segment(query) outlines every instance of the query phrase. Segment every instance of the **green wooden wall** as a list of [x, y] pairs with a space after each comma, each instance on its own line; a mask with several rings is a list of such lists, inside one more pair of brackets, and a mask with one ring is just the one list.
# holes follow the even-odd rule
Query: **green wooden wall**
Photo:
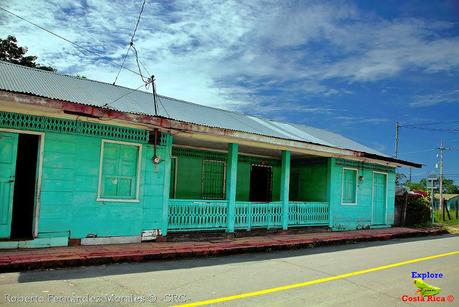
[[[329, 225], [334, 230], [342, 230], [368, 228], [372, 226], [373, 186], [373, 172], [382, 172], [387, 173], [387, 207], [386, 214], [387, 218], [385, 226], [393, 224], [394, 218], [395, 188], [395, 169], [366, 163], [361, 163], [332, 158], [329, 163], [330, 185], [329, 195], [330, 201], [330, 214]], [[358, 180], [357, 201], [356, 205], [342, 204], [342, 181], [343, 167], [357, 168], [358, 172], [358, 176], [363, 176], [363, 180]]]
[[[138, 236], [144, 230], [162, 228], [164, 172], [164, 163], [154, 166], [150, 159], [153, 155], [153, 145], [143, 144], [142, 149], [140, 179], [140, 202], [130, 202], [96, 201], [97, 197], [100, 159], [102, 139], [97, 137], [69, 135], [48, 132], [45, 136], [41, 202], [39, 218], [39, 237], [55, 236], [61, 233], [69, 233], [71, 238], [83, 238], [90, 234], [101, 236]], [[163, 146], [159, 146], [157, 154], [162, 157], [167, 157], [167, 149]]]
[[290, 200], [293, 201], [326, 202], [328, 199], [328, 167], [326, 159], [316, 160], [298, 160], [300, 161], [293, 160], [292, 163], [290, 175]]

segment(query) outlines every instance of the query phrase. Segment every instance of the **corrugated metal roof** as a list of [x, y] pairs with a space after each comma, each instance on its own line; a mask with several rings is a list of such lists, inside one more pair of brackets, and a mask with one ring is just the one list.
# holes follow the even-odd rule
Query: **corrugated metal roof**
[[[128, 113], [154, 115], [153, 95], [149, 93], [101, 82], [62, 75], [51, 72], [35, 69], [0, 61], [0, 89], [14, 92], [23, 93], [81, 104], [102, 107], [107, 104], [112, 109]], [[273, 137], [319, 144], [344, 149], [359, 151], [382, 156], [386, 155], [335, 133], [302, 125], [285, 123], [254, 117], [235, 112], [218, 109], [159, 95], [159, 115], [172, 119], [212, 127], [228, 129]]]

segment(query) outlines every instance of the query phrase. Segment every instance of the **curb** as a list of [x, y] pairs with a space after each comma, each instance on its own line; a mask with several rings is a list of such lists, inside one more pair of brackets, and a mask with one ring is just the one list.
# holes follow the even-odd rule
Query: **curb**
[[283, 250], [349, 244], [361, 242], [382, 241], [399, 238], [419, 237], [428, 236], [441, 235], [449, 233], [444, 229], [429, 229], [412, 232], [408, 232], [388, 234], [375, 234], [363, 235], [359, 237], [337, 237], [282, 240], [266, 242], [258, 242], [255, 244], [231, 242], [224, 242], [210, 246], [203, 246], [149, 250], [143, 250], [123, 252], [113, 252], [109, 254], [103, 253], [75, 253], [64, 255], [52, 255], [44, 256], [39, 259], [32, 259], [29, 257], [21, 257], [14, 259], [9, 258], [9, 261], [0, 258], [0, 272], [12, 272], [56, 268], [73, 267], [125, 262], [129, 263], [150, 261], [157, 260], [167, 260], [189, 258], [214, 256], [258, 252], [268, 252], [276, 250]]

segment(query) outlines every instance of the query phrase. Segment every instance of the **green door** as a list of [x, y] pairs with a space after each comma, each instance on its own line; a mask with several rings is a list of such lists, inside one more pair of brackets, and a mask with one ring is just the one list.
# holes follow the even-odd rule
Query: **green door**
[[387, 179], [387, 175], [380, 173], [374, 173], [373, 186], [373, 224], [377, 225], [381, 225], [386, 224], [386, 205], [387, 191], [386, 187]]
[[0, 132], [0, 238], [9, 238], [11, 231], [12, 208], [13, 202], [14, 180], [15, 179], [16, 163], [18, 138], [18, 134], [10, 133]]

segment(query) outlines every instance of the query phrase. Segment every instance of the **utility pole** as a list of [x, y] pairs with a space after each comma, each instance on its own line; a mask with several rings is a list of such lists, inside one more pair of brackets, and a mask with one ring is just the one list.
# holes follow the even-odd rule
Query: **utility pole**
[[398, 122], [396, 122], [395, 137], [395, 152], [394, 157], [397, 158], [398, 156], [398, 149], [399, 137], [399, 133], [400, 123]]
[[442, 213], [443, 215], [443, 220], [445, 220], [445, 218], [443, 208], [443, 186], [444, 166], [444, 150], [446, 150], [446, 149], [443, 144], [443, 141], [441, 141], [441, 144], [439, 148], [440, 153], [439, 154], [440, 162], [439, 169], [440, 173], [439, 178], [440, 200], [439, 207], [441, 215]]
[[156, 88], [155, 79], [154, 75], [151, 76], [152, 90], [154, 106], [155, 116], [158, 116], [158, 112], [157, 103], [156, 98], [157, 100], [156, 93]]

